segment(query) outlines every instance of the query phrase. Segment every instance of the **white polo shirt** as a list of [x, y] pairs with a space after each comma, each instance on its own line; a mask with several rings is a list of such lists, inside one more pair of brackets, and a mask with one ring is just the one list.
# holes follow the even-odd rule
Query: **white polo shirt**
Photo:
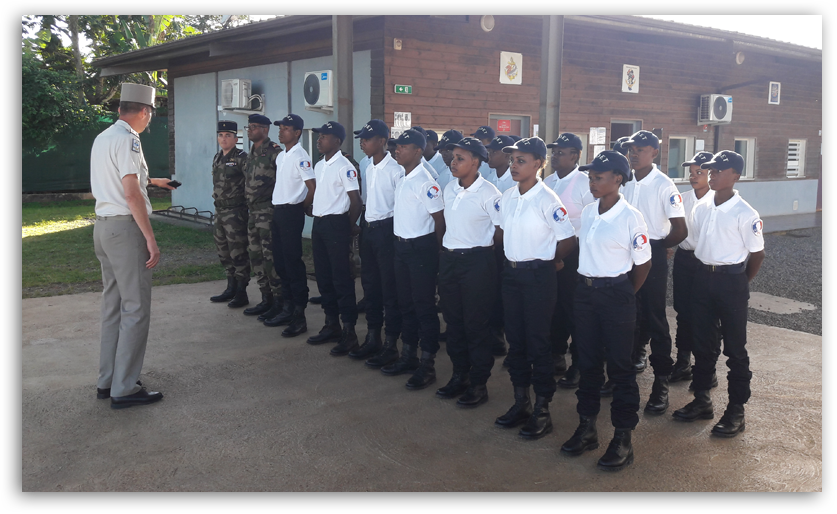
[[348, 212], [350, 205], [348, 191], [358, 191], [357, 172], [352, 163], [338, 150], [329, 161], [324, 158], [317, 162], [314, 169], [316, 184], [313, 202], [313, 215], [318, 217], [327, 215], [342, 214]]
[[519, 191], [519, 184], [503, 193], [499, 203], [494, 204], [501, 214], [500, 225], [504, 232], [504, 252], [508, 261], [554, 260], [557, 242], [575, 235], [574, 231], [567, 212], [559, 197], [538, 178], [538, 183], [522, 196]]
[[438, 150], [432, 158], [427, 161], [437, 172], [439, 174], [443, 173], [441, 172], [448, 166], [444, 162], [441, 154]]
[[429, 163], [422, 155], [421, 160], [421, 164], [430, 174], [434, 180], [438, 179], [439, 175], [438, 171], [432, 166]]
[[671, 179], [660, 171], [655, 164], [649, 174], [640, 181], [636, 180], [635, 172], [632, 171], [633, 179], [624, 186], [622, 193], [629, 203], [642, 213], [648, 228], [648, 235], [653, 240], [662, 240], [669, 234], [671, 227], [670, 218], [685, 218], [681, 195]]
[[404, 176], [404, 169], [394, 160], [390, 154], [386, 153], [384, 157], [377, 165], [370, 159], [366, 172], [366, 181], [363, 188], [367, 191], [367, 200], [365, 216], [366, 221], [379, 221], [392, 217], [394, 212], [395, 190], [398, 183]]
[[368, 185], [366, 175], [366, 170], [371, 160], [368, 156], [364, 156], [362, 160], [359, 163], [360, 172], [361, 190], [361, 199], [363, 204], [366, 205]]
[[444, 190], [444, 213], [446, 229], [443, 239], [443, 247], [450, 249], [460, 249], [493, 246], [493, 239], [496, 226], [500, 225], [499, 212], [494, 206], [500, 199], [501, 195], [498, 189], [492, 184], [479, 175], [474, 183], [468, 188], [463, 188], [457, 179], [450, 181]]
[[442, 190], [426, 168], [419, 165], [398, 182], [395, 192], [394, 219], [393, 226], [394, 234], [402, 238], [409, 239], [420, 237], [435, 231], [435, 221], [431, 215], [444, 209], [444, 203]]
[[695, 255], [703, 264], [714, 265], [722, 265], [737, 264], [745, 261], [751, 253], [759, 252], [764, 249], [763, 230], [763, 223], [757, 211], [741, 198], [738, 191], [734, 191], [734, 196], [717, 207], [714, 201], [701, 201], [696, 204], [692, 213], [693, 224], [698, 234]]
[[516, 185], [516, 183], [513, 178], [511, 174], [510, 168], [501, 176], [497, 177], [496, 170], [492, 169], [494, 173], [495, 180], [494, 184], [498, 189], [502, 193]]
[[95, 215], [102, 216], [130, 215], [131, 212], [126, 199], [122, 179], [129, 174], [136, 174], [148, 215], [153, 211], [147, 195], [148, 170], [138, 135], [125, 120], [119, 120], [96, 136], [92, 146], [90, 163], [91, 191], [96, 200]]
[[442, 170], [439, 171], [439, 175], [436, 179], [443, 191], [450, 182], [457, 180], [453, 176], [451, 171], [449, 167], [445, 166]]
[[686, 238], [678, 245], [680, 249], [694, 251], [697, 243], [697, 231], [694, 227], [691, 215], [696, 204], [701, 201], [714, 201], [714, 191], [710, 189], [701, 199], [697, 199], [694, 189], [682, 193], [683, 203], [688, 234]]
[[554, 190], [554, 187], [558, 178], [557, 173], [553, 172], [553, 173], [544, 178], [543, 179], [545, 186], [549, 187], [549, 188]]
[[579, 170], [577, 165], [568, 175], [563, 178], [559, 178], [556, 172], [549, 177], [557, 177], [553, 181], [552, 189], [561, 199], [568, 211], [571, 221], [576, 232], [580, 229], [581, 221], [580, 222], [581, 213], [585, 206], [596, 201], [591, 193], [589, 187], [589, 179], [587, 174]]
[[625, 200], [624, 196], [620, 194], [618, 202], [606, 212], [600, 215], [598, 199], [584, 207], [581, 216], [581, 227], [579, 233], [579, 262], [578, 273], [584, 276], [594, 278], [615, 277], [630, 271], [634, 264], [640, 265], [651, 260], [651, 248], [643, 215]]
[[310, 157], [301, 144], [297, 143], [291, 149], [279, 153], [276, 158], [276, 180], [272, 197], [272, 205], [298, 204], [304, 201], [308, 191], [304, 181], [314, 179], [315, 176]]

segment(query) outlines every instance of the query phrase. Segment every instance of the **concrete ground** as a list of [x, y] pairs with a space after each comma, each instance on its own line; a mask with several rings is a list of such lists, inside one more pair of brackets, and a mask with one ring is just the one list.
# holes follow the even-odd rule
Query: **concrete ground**
[[[154, 287], [151, 330], [142, 379], [149, 389], [163, 391], [165, 398], [157, 404], [116, 411], [104, 400], [95, 400], [98, 353], [100, 293], [28, 299], [22, 301], [22, 491], [822, 491], [822, 337], [753, 323], [749, 328], [753, 396], [747, 406], [747, 430], [732, 440], [709, 437], [712, 421], [677, 423], [670, 412], [691, 400], [686, 381], [672, 385], [670, 411], [661, 417], [643, 416], [634, 435], [635, 464], [618, 473], [601, 472], [594, 467], [612, 435], [606, 400], [598, 424], [601, 447], [578, 458], [565, 457], [558, 450], [577, 425], [574, 392], [558, 389], [551, 407], [555, 431], [539, 441], [528, 441], [492, 424], [513, 402], [512, 387], [498, 357], [489, 384], [490, 402], [470, 411], [455, 407], [454, 401], [437, 399], [433, 392], [450, 378], [451, 365], [443, 350], [437, 358], [438, 383], [417, 393], [404, 388], [408, 376], [388, 377], [346, 357], [334, 358], [327, 353], [332, 345], [310, 346], [304, 340], [323, 325], [323, 312], [317, 305], [308, 308], [309, 333], [290, 340], [279, 337], [280, 329], [266, 327], [223, 304], [212, 304], [207, 298], [223, 290], [224, 282]], [[713, 394], [717, 421], [726, 405], [726, 370], [723, 356], [719, 362], [719, 388]], [[650, 370], [638, 376], [643, 406], [653, 380]], [[250, 298], [258, 298], [255, 283], [250, 283]], [[362, 315], [358, 336], [366, 335]]]

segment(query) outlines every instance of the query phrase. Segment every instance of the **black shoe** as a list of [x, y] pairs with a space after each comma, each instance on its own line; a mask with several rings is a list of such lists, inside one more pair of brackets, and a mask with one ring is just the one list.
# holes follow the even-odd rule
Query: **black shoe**
[[508, 354], [504, 360], [503, 359], [502, 365], [503, 367], [507, 368], [509, 367], [509, 363], [508, 361], [509, 357]]
[[237, 289], [235, 295], [232, 300], [228, 304], [228, 308], [239, 308], [249, 304], [249, 300], [246, 289], [249, 280], [249, 276], [247, 280], [237, 279]]
[[[710, 388], [711, 389], [717, 388], [718, 386], [717, 374], [713, 372]], [[694, 379], [693, 379], [689, 386], [689, 391], [694, 391]]]
[[561, 452], [571, 456], [577, 456], [586, 451], [597, 449], [599, 446], [596, 426], [597, 416], [583, 416], [579, 415], [580, 422], [572, 437], [561, 446]]
[[365, 365], [372, 368], [380, 368], [393, 362], [398, 358], [399, 354], [397, 348], [397, 336], [386, 335], [383, 346], [378, 353], [365, 361]]
[[423, 350], [418, 367], [406, 384], [406, 388], [412, 390], [418, 390], [423, 389], [436, 381], [435, 364], [435, 354], [424, 351]]
[[616, 429], [613, 437], [605, 453], [599, 460], [597, 464], [598, 469], [608, 471], [618, 471], [631, 464], [634, 459], [631, 441], [631, 429]]
[[642, 373], [646, 369], [648, 364], [647, 360], [647, 356], [645, 347], [643, 347], [632, 356], [633, 368], [636, 373]]
[[492, 356], [503, 356], [507, 355], [507, 350], [505, 342], [504, 332], [503, 328], [489, 327], [489, 331], [491, 335]]
[[692, 371], [690, 361], [691, 353], [679, 350], [678, 351], [676, 360], [671, 374], [668, 381], [671, 383], [688, 380], [692, 379]]
[[697, 419], [714, 419], [714, 414], [713, 405], [711, 399], [709, 390], [705, 391], [695, 391], [694, 395], [695, 399], [691, 402], [682, 408], [674, 411], [673, 416], [674, 420], [691, 422]]
[[612, 380], [608, 379], [604, 384], [600, 390], [600, 397], [612, 397], [614, 389], [614, 383]]
[[527, 439], [538, 439], [546, 435], [551, 432], [553, 427], [550, 414], [548, 408], [549, 400], [544, 397], [537, 396], [533, 407], [532, 414], [520, 431], [519, 435]]
[[120, 409], [143, 405], [147, 405], [159, 401], [163, 398], [163, 394], [159, 392], [149, 392], [143, 387], [137, 392], [128, 396], [118, 397], [111, 397], [111, 409]]
[[293, 317], [290, 323], [281, 334], [282, 337], [290, 338], [295, 337], [304, 333], [307, 332], [307, 321], [304, 312], [306, 307], [302, 306], [294, 306]]
[[463, 395], [457, 400], [456, 405], [462, 407], [475, 407], [488, 401], [487, 387], [483, 384], [481, 385], [473, 385], [466, 390], [464, 395]]
[[652, 386], [652, 390], [647, 403], [644, 409], [645, 413], [655, 414], [659, 415], [665, 413], [669, 406], [668, 393], [668, 376], [656, 375]]
[[380, 368], [382, 373], [389, 376], [394, 376], [416, 371], [419, 365], [419, 360], [417, 356], [418, 344], [410, 344], [402, 343], [402, 349], [400, 357], [396, 360]]
[[440, 332], [438, 339], [439, 342], [447, 342], [447, 328], [444, 332]]
[[734, 437], [739, 433], [745, 431], [744, 404], [729, 404], [720, 420], [712, 429], [711, 433], [716, 436], [728, 438]]
[[[292, 301], [285, 301], [283, 303], [281, 311], [274, 316], [264, 319], [264, 325], [270, 327], [274, 327], [288, 325], [292, 322], [294, 315], [294, 305]], [[263, 315], [267, 317], [267, 314]]]
[[235, 277], [227, 277], [227, 288], [223, 292], [218, 295], [211, 297], [210, 301], [215, 303], [224, 302], [231, 300], [234, 298], [237, 288], [237, 283]]
[[341, 337], [338, 344], [329, 351], [332, 356], [343, 356], [359, 348], [357, 336], [355, 332], [354, 325], [346, 323], [343, 325]]
[[[102, 389], [98, 388], [97, 389], [97, 399], [107, 399], [111, 397], [110, 395], [111, 389], [111, 388]], [[137, 385], [142, 387], [142, 383], [139, 379], [136, 383]]]
[[278, 316], [284, 310], [282, 298], [280, 296], [274, 295], [273, 300], [270, 307], [267, 311], [260, 314], [256, 319], [263, 322]]
[[503, 415], [495, 419], [495, 425], [507, 428], [511, 428], [525, 422], [531, 417], [533, 410], [532, 405], [530, 400], [529, 387], [514, 387], [514, 394], [515, 402], [511, 408]]
[[325, 325], [318, 334], [307, 339], [307, 343], [314, 345], [326, 343], [332, 341], [339, 341], [342, 335], [341, 327], [337, 317], [332, 318], [327, 316], [325, 321]]
[[567, 369], [567, 372], [557, 381], [557, 385], [562, 388], [569, 389], [574, 389], [578, 387], [580, 379], [580, 372], [576, 366], [572, 365]]
[[365, 297], [358, 301], [356, 306], [358, 314], [359, 313], [366, 313], [367, 301]]
[[318, 305], [322, 304], [322, 298], [321, 296], [317, 296], [315, 297], [310, 297], [308, 301], [309, 303], [313, 304]]
[[375, 329], [368, 329], [364, 342], [360, 347], [355, 350], [351, 351], [348, 355], [350, 358], [359, 360], [362, 359], [367, 359], [373, 356], [379, 352], [383, 346], [383, 343], [381, 339], [381, 328]]
[[262, 292], [262, 301], [258, 304], [252, 307], [248, 308], [243, 311], [244, 315], [251, 316], [257, 316], [269, 311], [273, 304], [273, 295], [271, 291], [266, 292]]
[[436, 391], [436, 396], [440, 398], [449, 399], [455, 398], [463, 394], [470, 386], [469, 373], [460, 371], [454, 370], [451, 378], [447, 384]]
[[567, 366], [566, 361], [565, 354], [553, 354], [553, 359], [555, 367], [554, 374], [555, 376], [563, 375], [567, 370]]

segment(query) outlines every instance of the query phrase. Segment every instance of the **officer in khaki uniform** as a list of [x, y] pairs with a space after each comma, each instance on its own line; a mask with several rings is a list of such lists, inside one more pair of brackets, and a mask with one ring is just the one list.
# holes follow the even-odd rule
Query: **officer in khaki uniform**
[[251, 114], [248, 119], [247, 133], [252, 146], [245, 165], [245, 196], [249, 210], [248, 225], [248, 249], [251, 265], [255, 272], [263, 300], [255, 306], [244, 310], [244, 314], [252, 316], [258, 315], [259, 322], [276, 316], [282, 309], [281, 285], [273, 263], [271, 224], [273, 213], [272, 196], [275, 184], [276, 170], [276, 157], [282, 150], [280, 146], [269, 139], [268, 134], [271, 122], [265, 115]]
[[210, 298], [211, 302], [223, 302], [232, 300], [228, 305], [232, 307], [240, 307], [249, 303], [246, 291], [250, 275], [250, 263], [248, 254], [247, 223], [248, 214], [244, 191], [244, 171], [247, 157], [247, 153], [237, 148], [237, 122], [224, 120], [218, 122], [217, 129], [218, 142], [221, 149], [213, 159], [212, 173], [213, 177], [213, 196], [215, 207], [214, 239], [221, 263], [225, 270], [227, 278], [227, 288], [221, 294]]

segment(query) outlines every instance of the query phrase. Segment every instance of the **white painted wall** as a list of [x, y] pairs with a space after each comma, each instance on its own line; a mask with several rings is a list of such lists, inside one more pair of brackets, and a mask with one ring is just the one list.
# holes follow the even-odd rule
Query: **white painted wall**
[[[771, 181], [740, 180], [736, 187], [743, 199], [747, 201], [752, 207], [758, 211], [761, 217], [795, 214], [812, 213], [816, 212], [817, 179], [787, 179]], [[687, 183], [678, 182], [677, 187], [682, 192], [690, 190], [691, 186]], [[798, 201], [798, 209], [793, 211], [793, 201]]]

